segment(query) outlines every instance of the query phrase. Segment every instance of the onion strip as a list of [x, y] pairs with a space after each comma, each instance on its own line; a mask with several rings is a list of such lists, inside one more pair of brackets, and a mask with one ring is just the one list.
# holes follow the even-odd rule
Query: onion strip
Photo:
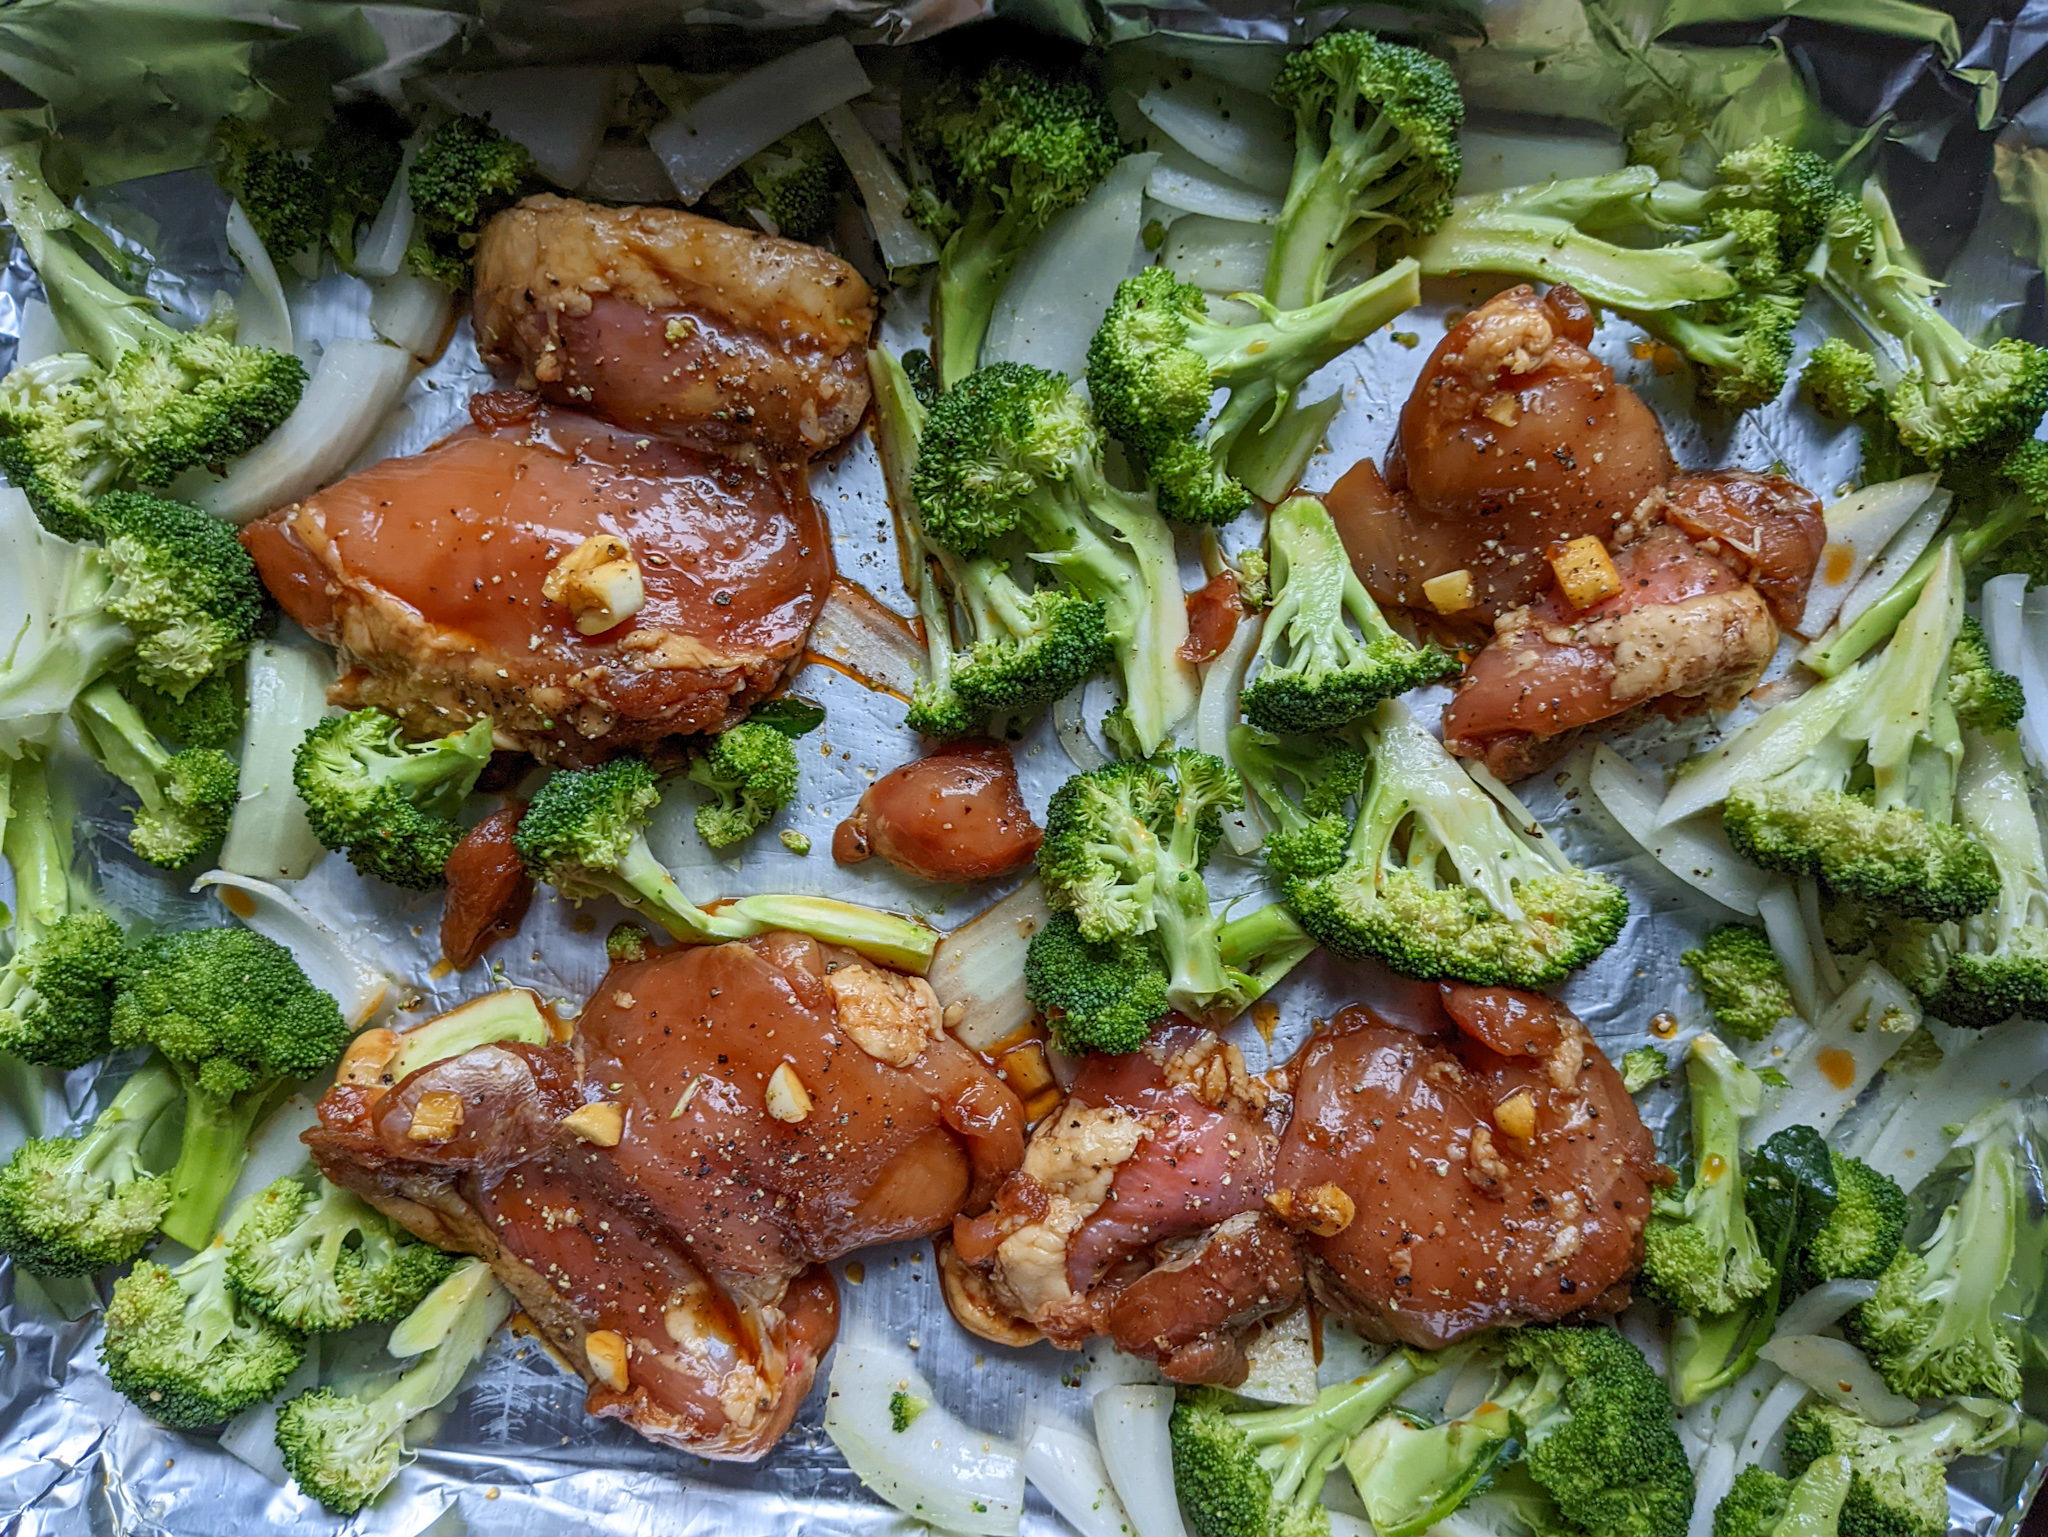
[[660, 159], [684, 202], [695, 203], [725, 174], [798, 127], [829, 109], [870, 92], [871, 84], [851, 45], [843, 37], [831, 37], [795, 50], [721, 86], [650, 132], [647, 142]]
[[857, 185], [885, 264], [893, 271], [936, 262], [939, 253], [934, 239], [908, 215], [909, 191], [899, 171], [849, 106], [842, 102], [820, 113], [819, 120], [839, 151]]
[[293, 351], [293, 331], [289, 306], [273, 262], [241, 203], [232, 201], [226, 218], [226, 242], [245, 272], [244, 288], [236, 303], [236, 341], [241, 345], [288, 353]]

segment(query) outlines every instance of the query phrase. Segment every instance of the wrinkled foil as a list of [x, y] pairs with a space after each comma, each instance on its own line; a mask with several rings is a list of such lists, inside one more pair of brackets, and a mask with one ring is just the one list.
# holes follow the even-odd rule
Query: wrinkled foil
[[[867, 1534], [922, 1530], [863, 1491], [821, 1430], [825, 1372], [783, 1443], [753, 1466], [708, 1463], [584, 1414], [584, 1385], [530, 1332], [501, 1335], [385, 1496], [345, 1523], [208, 1436], [161, 1428], [112, 1391], [98, 1363], [98, 1299], [84, 1283], [40, 1283], [0, 1263], [0, 1531], [38, 1537], [110, 1532], [199, 1536], [285, 1528], [391, 1537]], [[1916, 125], [1912, 143], [1888, 150], [1890, 173], [1918, 158], [1930, 196], [1898, 199], [1915, 238], [1952, 263], [1954, 313], [2032, 335], [2042, 315], [2035, 226], [1989, 188], [1992, 131], [1971, 118], [1976, 95], [1934, 48], [1878, 44], [1793, 19], [1716, 32], [1715, 40], [1784, 47], [1831, 108], [1853, 124], [1885, 115]], [[841, 869], [828, 856], [832, 830], [876, 777], [918, 753], [898, 700], [829, 665], [810, 664], [792, 690], [826, 707], [826, 725], [798, 743], [804, 778], [797, 803], [776, 823], [809, 835], [807, 858], [765, 834], [721, 859], [691, 833], [692, 787], [673, 789], [650, 836], [694, 900], [776, 891], [828, 894], [909, 912], [951, 929], [1005, 893], [1004, 885], [938, 887], [874, 862]], [[870, 41], [909, 41], [984, 15], [987, 0], [728, 0], [681, 8], [646, 0], [485, 0], [475, 12], [363, 6], [392, 70], [460, 48], [527, 62], [630, 49], [685, 22], [761, 27], [835, 23]], [[1572, 856], [1624, 883], [1633, 907], [1623, 939], [1561, 990], [1613, 1059], [1647, 1041], [1673, 1048], [1707, 1021], [1678, 955], [1725, 915], [1654, 865], [1578, 786], [1572, 760], [1518, 788]], [[402, 1024], [507, 983], [580, 1001], [604, 973], [603, 935], [625, 911], [538, 894], [522, 931], [465, 973], [435, 976], [440, 899], [370, 883], [330, 856], [292, 891], [395, 981], [386, 1007]], [[1020, 1437], [1039, 1419], [1086, 1425], [1090, 1389], [1147, 1370], [1050, 1348], [1009, 1351], [967, 1336], [947, 1315], [927, 1245], [873, 1249], [836, 1266], [846, 1327], [906, 1342], [947, 1406], [986, 1433]], [[1857, 444], [1783, 402], [1728, 422], [1701, 415], [1683, 374], [1659, 375], [1631, 327], [1610, 318], [1594, 346], [1661, 416], [1682, 466], [1783, 467], [1827, 499], [1856, 472]], [[182, 172], [94, 193], [93, 215], [161, 260], [156, 298], [193, 317], [240, 281], [221, 234], [225, 203], [206, 177]], [[1342, 393], [1344, 406], [1304, 482], [1322, 490], [1362, 455], [1380, 456], [1435, 336], [1480, 294], [1443, 284], [1401, 325], [1420, 346], [1383, 331], [1323, 371], [1307, 394]], [[1382, 5], [1283, 12], [1267, 0], [1183, 0], [1175, 7], [1024, 0], [1017, 13], [1067, 34], [1125, 37], [1161, 30], [1284, 43], [1335, 22], [1471, 30], [1459, 11]], [[830, 517], [839, 573], [900, 613], [910, 613], [873, 443], [861, 435], [813, 470], [812, 491]], [[131, 858], [121, 835], [125, 809], [81, 760], [77, 827], [109, 900], [144, 922], [172, 928], [222, 921], [219, 908]], [[1406, 984], [1318, 953], [1269, 996], [1273, 1006], [1229, 1032], [1255, 1069], [1287, 1059], [1319, 1018]], [[491, 384], [464, 320], [444, 355], [420, 375], [362, 462], [418, 451], [463, 423], [468, 395]], [[1958, 1472], [1952, 1483], [1954, 1533], [2009, 1531], [2043, 1474], [2038, 1446]], [[2028, 5], [1979, 20], [1961, 60], [2012, 84], [2036, 77], [2048, 8]], [[93, 1068], [47, 1077], [37, 1103], [0, 1103], [0, 1148], [88, 1117], [112, 1091]], [[369, 335], [366, 290], [349, 278], [293, 292], [295, 334], [320, 340]], [[304, 1375], [348, 1390], [390, 1374], [379, 1329], [324, 1339]], [[1026, 797], [1037, 814], [1073, 766], [1044, 719], [1014, 743]], [[18, 250], [0, 277], [0, 367], [10, 365], [36, 290]], [[1698, 721], [1638, 733], [1620, 747], [1645, 763], [1675, 763], [1710, 729]], [[1257, 867], [1220, 849], [1209, 876], [1218, 899], [1266, 900]], [[1675, 1157], [1678, 1099], [1669, 1081], [1640, 1097], [1647, 1123]], [[900, 348], [922, 340], [923, 294], [893, 297], [884, 332]], [[258, 1147], [275, 1150], [308, 1123], [316, 1085], [278, 1111]], [[2008, 101], [2003, 146], [2030, 149], [2048, 116]], [[1067, 1529], [1032, 1490], [1022, 1530], [1045, 1537]], [[262, 1446], [262, 1410], [229, 1437]], [[1223, 534], [1233, 549], [1258, 537], [1250, 518]], [[1200, 567], [1191, 540], [1182, 551], [1190, 579]], [[1675, 1035], [1651, 1032], [1659, 1014], [1676, 1021]], [[1089, 718], [1110, 702], [1097, 683]]]

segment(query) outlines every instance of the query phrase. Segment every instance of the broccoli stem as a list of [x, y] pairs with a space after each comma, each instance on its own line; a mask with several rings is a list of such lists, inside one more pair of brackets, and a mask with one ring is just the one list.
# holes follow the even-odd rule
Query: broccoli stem
[[149, 815], [159, 816], [168, 809], [163, 790], [163, 778], [172, 756], [149, 728], [139, 712], [112, 682], [103, 680], [80, 694], [73, 711], [89, 737], [89, 744], [104, 767], [137, 794]]
[[1232, 1415], [1232, 1421], [1257, 1444], [1286, 1444], [1287, 1456], [1272, 1475], [1274, 1505], [1312, 1506], [1319, 1498], [1325, 1478], [1339, 1463], [1347, 1443], [1375, 1419], [1406, 1389], [1459, 1353], [1445, 1352], [1422, 1360], [1404, 1349], [1349, 1386], [1323, 1395], [1307, 1405]]
[[186, 1081], [186, 1110], [179, 1158], [172, 1172], [172, 1201], [161, 1226], [166, 1236], [193, 1249], [204, 1249], [212, 1237], [219, 1214], [238, 1178], [248, 1153], [247, 1143], [269, 1097], [270, 1085], [262, 1085], [229, 1097], [212, 1093], [188, 1077]]
[[1207, 888], [1200, 871], [1200, 805], [1191, 797], [1184, 775], [1172, 830], [1165, 847], [1166, 858], [1153, 908], [1169, 971], [1168, 998], [1176, 1009], [1197, 1017], [1229, 990], [1229, 980], [1217, 941], [1221, 922], [1211, 908]]
[[1265, 298], [1283, 309], [1300, 309], [1323, 300], [1335, 269], [1374, 238], [1387, 221], [1373, 216], [1373, 211], [1397, 201], [1423, 167], [1410, 167], [1404, 175], [1374, 186], [1407, 153], [1404, 135], [1377, 113], [1362, 131], [1355, 123], [1355, 87], [1332, 108], [1330, 141], [1326, 149], [1314, 135], [1297, 131], [1294, 169], [1268, 261]]
[[942, 387], [949, 388], [975, 370], [994, 310], [1029, 241], [1035, 221], [1020, 212], [997, 213], [988, 198], [977, 197], [962, 227], [949, 238], [942, 250], [936, 284], [937, 341], [931, 352]]
[[0, 810], [5, 819], [0, 846], [15, 878], [14, 943], [17, 955], [36, 942], [72, 908], [71, 868], [73, 855], [68, 819], [59, 818], [50, 790], [46, 766], [40, 753], [30, 752], [15, 761], [6, 777], [7, 802]]
[[655, 857], [643, 834], [635, 833], [615, 872], [600, 878], [600, 883], [609, 886], [621, 900], [647, 914], [677, 938], [691, 943], [743, 939], [758, 931], [756, 927], [707, 913], [688, 899], [666, 867]]

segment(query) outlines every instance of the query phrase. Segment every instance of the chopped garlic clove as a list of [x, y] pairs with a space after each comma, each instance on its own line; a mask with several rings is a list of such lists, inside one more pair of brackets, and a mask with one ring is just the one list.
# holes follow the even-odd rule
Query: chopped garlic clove
[[1537, 1129], [1537, 1114], [1534, 1100], [1526, 1088], [1517, 1089], [1495, 1106], [1494, 1119], [1500, 1129], [1516, 1139], [1524, 1141], [1532, 1139]]
[[1477, 599], [1470, 570], [1460, 569], [1430, 578], [1421, 585], [1425, 598], [1436, 612], [1446, 615], [1462, 612], [1473, 607]]
[[435, 1090], [422, 1094], [414, 1109], [407, 1131], [407, 1139], [418, 1142], [443, 1142], [451, 1139], [464, 1123], [464, 1102], [458, 1094], [449, 1091]]
[[629, 1345], [625, 1338], [615, 1331], [599, 1329], [588, 1331], [584, 1338], [584, 1351], [594, 1373], [605, 1386], [615, 1392], [624, 1392], [629, 1385], [628, 1362]]
[[1550, 558], [1560, 589], [1568, 603], [1575, 609], [1584, 609], [1621, 591], [1620, 578], [1611, 558], [1598, 536], [1582, 535], [1569, 541]]
[[768, 1081], [765, 1093], [766, 1108], [771, 1116], [786, 1123], [798, 1123], [807, 1118], [812, 1108], [812, 1100], [804, 1084], [791, 1066], [786, 1062], [777, 1066]]
[[616, 1147], [621, 1140], [623, 1129], [623, 1107], [613, 1102], [597, 1102], [585, 1105], [564, 1117], [560, 1124], [562, 1128], [583, 1141], [602, 1147]]
[[610, 629], [637, 613], [645, 604], [645, 591], [640, 569], [625, 541], [612, 534], [592, 535], [554, 565], [543, 584], [543, 597], [568, 609], [580, 634], [595, 635]]

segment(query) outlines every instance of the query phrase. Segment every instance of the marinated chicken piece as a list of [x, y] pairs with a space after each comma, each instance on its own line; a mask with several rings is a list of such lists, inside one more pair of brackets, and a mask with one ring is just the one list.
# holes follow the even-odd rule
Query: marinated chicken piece
[[1542, 768], [1568, 748], [1577, 730], [1649, 707], [1669, 715], [1731, 707], [1754, 687], [1775, 650], [1780, 633], [1763, 598], [1725, 565], [1670, 525], [1660, 525], [1613, 555], [1621, 591], [1585, 609], [1574, 611], [1554, 588], [1528, 606], [1501, 615], [1490, 643], [1470, 662], [1444, 718], [1445, 742], [1455, 754], [1481, 759], [1495, 775], [1510, 782]]
[[443, 958], [458, 970], [472, 965], [491, 944], [517, 932], [530, 902], [534, 885], [512, 841], [525, 804], [515, 801], [492, 813], [468, 832], [451, 853], [444, 870], [447, 887], [439, 933]]
[[1170, 1380], [1237, 1385], [1246, 1376], [1245, 1341], [1259, 1323], [1292, 1307], [1302, 1296], [1301, 1270], [1285, 1231], [1265, 1209], [1278, 1140], [1268, 1121], [1268, 1095], [1233, 1048], [1199, 1026], [1176, 1022], [1163, 1028], [1136, 1054], [1088, 1058], [1059, 1108], [1035, 1128], [1020, 1171], [1003, 1186], [990, 1213], [957, 1218], [940, 1260], [949, 1304], [965, 1328], [1011, 1344], [1040, 1335], [1067, 1349], [1106, 1334], [1125, 1352], [1154, 1360]]
[[546, 1334], [590, 1380], [589, 1410], [706, 1457], [749, 1460], [764, 1454], [787, 1427], [836, 1331], [836, 1294], [822, 1262], [865, 1244], [930, 1235], [994, 1193], [1023, 1157], [1022, 1109], [981, 1060], [943, 1034], [928, 986], [797, 935], [772, 934], [744, 944], [670, 950], [612, 969], [565, 1046], [483, 1045], [387, 1084], [350, 1061], [320, 1105], [321, 1126], [306, 1137], [322, 1169], [430, 1242], [486, 1256]]
[[1668, 1179], [1618, 1075], [1581, 1024], [1560, 1004], [1541, 995], [1459, 985], [1442, 988], [1441, 1034], [1421, 1033], [1384, 1022], [1362, 1004], [1345, 1009], [1310, 1037], [1289, 1067], [1295, 1103], [1273, 1174], [1275, 1204], [1295, 1225], [1310, 1287], [1321, 1302], [1369, 1338], [1431, 1350], [1486, 1328], [1619, 1309], [1639, 1264], [1652, 1184]]
[[1662, 521], [1684, 533], [1706, 552], [1720, 559], [1762, 594], [1779, 626], [1796, 630], [1826, 538], [1824, 515], [1818, 497], [1786, 478], [1740, 470], [1680, 474], [1646, 498], [1619, 533], [1623, 540]]
[[[271, 595], [309, 633], [340, 648], [347, 669], [330, 696], [343, 707], [379, 706], [425, 737], [491, 717], [496, 745], [555, 763], [582, 765], [736, 722], [794, 666], [833, 577], [828, 529], [799, 475], [753, 466], [542, 405], [530, 395], [490, 394], [471, 401], [473, 426], [419, 455], [382, 462], [247, 526], [241, 534]], [[578, 629], [578, 609], [546, 595], [552, 573], [596, 537], [624, 544], [645, 596], [624, 622], [591, 636]]]
[[938, 883], [989, 879], [1029, 865], [1043, 838], [1022, 796], [1010, 749], [997, 741], [978, 739], [954, 743], [893, 770], [866, 789], [854, 813], [835, 829], [832, 855], [841, 864], [853, 864], [876, 855], [905, 873]]
[[670, 207], [605, 207], [542, 194], [494, 217], [476, 244], [474, 322], [479, 351], [491, 362], [519, 369], [519, 385], [629, 428], [720, 450], [753, 445], [786, 464], [804, 461], [835, 446], [859, 424], [869, 397], [864, 351], [876, 317], [873, 292], [849, 264], [813, 246], [745, 230]]
[[1404, 409], [1384, 473], [1363, 459], [1324, 498], [1361, 579], [1381, 602], [1428, 608], [1423, 583], [1459, 571], [1470, 572], [1472, 592], [1462, 617], [1485, 621], [1531, 601], [1549, 575], [1544, 553], [1558, 543], [1589, 533], [1609, 543], [1618, 524], [1674, 470], [1662, 428], [1644, 403], [1586, 348], [1594, 332], [1591, 311], [1576, 292], [1561, 284], [1539, 298], [1526, 284], [1497, 295], [1456, 324], [1434, 351]]

